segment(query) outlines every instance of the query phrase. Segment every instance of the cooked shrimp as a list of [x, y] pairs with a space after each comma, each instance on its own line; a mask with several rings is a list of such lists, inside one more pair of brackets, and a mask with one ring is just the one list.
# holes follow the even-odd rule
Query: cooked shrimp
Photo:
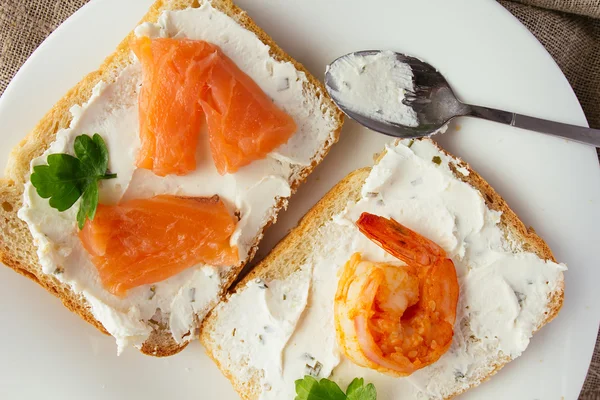
[[337, 288], [334, 307], [336, 330], [339, 344], [347, 357], [357, 364], [393, 376], [406, 376], [438, 360], [451, 347], [459, 290], [454, 264], [446, 255], [444, 250], [433, 242], [391, 219], [363, 213], [356, 223], [360, 231], [392, 255], [408, 265], [404, 266], [366, 261], [356, 252], [345, 265]]

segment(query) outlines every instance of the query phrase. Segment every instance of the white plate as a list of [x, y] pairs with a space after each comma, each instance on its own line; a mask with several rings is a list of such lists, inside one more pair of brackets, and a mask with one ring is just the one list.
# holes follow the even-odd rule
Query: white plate
[[[378, 48], [390, 49], [418, 56], [438, 67], [464, 100], [571, 123], [586, 124], [584, 115], [568, 83], [547, 52], [524, 27], [496, 2], [489, 0], [372, 1], [348, 0], [305, 0], [301, 2], [274, 0], [239, 0], [241, 5], [280, 45], [320, 77], [329, 61], [349, 51]], [[594, 148], [478, 120], [460, 119], [439, 139], [444, 147], [468, 161], [549, 244], [559, 260], [567, 263], [565, 304], [558, 318], [536, 335], [523, 356], [503, 369], [495, 378], [465, 395], [464, 399], [575, 399], [580, 391], [592, 353], [600, 319], [600, 271], [596, 249], [600, 240], [600, 171]], [[131, 350], [117, 358], [114, 342], [62, 307], [59, 301], [32, 283], [3, 267], [0, 271], [0, 353], [0, 399], [48, 399], [236, 399], [236, 395], [196, 342], [172, 358], [156, 359]], [[0, 100], [1, 151], [0, 166], [5, 164], [10, 148], [16, 144], [57, 100], [86, 73], [96, 68], [127, 32], [132, 29], [153, 0], [93, 0], [52, 34], [23, 67]], [[289, 211], [283, 214], [262, 245], [263, 254], [338, 180], [357, 167], [371, 164], [373, 153], [381, 150], [389, 138], [367, 131], [348, 121], [340, 141], [291, 202]]]

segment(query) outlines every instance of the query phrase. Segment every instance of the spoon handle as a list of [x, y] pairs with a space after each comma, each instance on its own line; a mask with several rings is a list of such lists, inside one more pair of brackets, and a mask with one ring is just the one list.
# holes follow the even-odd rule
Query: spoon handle
[[590, 144], [600, 148], [600, 130], [546, 120], [515, 113], [479, 106], [471, 106], [467, 115], [493, 121], [520, 128], [547, 134], [562, 137], [582, 143]]

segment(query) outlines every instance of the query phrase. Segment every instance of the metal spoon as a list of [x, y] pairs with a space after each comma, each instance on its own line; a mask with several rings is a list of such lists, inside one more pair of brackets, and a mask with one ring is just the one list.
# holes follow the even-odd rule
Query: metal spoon
[[335, 60], [328, 68], [325, 78], [325, 83], [327, 90], [340, 109], [351, 118], [370, 129], [392, 136], [402, 138], [418, 138], [432, 135], [452, 119], [458, 116], [472, 116], [525, 129], [565, 138], [579, 142], [600, 147], [600, 130], [556, 122], [486, 107], [466, 104], [458, 100], [443, 75], [429, 64], [418, 59], [399, 53], [395, 53], [398, 60], [409, 65], [412, 69], [413, 75], [414, 93], [410, 93], [402, 102], [406, 105], [411, 106], [416, 112], [419, 123], [415, 128], [387, 121], [383, 122], [350, 110], [348, 105], [340, 102], [339, 93], [335, 80], [330, 73], [334, 64], [354, 55], [362, 56], [375, 55], [381, 51], [360, 51], [345, 55]]

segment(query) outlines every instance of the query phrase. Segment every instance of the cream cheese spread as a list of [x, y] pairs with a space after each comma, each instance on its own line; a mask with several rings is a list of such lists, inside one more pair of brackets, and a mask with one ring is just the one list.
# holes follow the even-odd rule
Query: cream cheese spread
[[[251, 376], [253, 370], [263, 370], [261, 399], [292, 399], [295, 395], [294, 381], [308, 374], [332, 379], [345, 388], [354, 377], [362, 377], [375, 384], [380, 399], [439, 399], [466, 389], [493, 372], [497, 359], [514, 359], [525, 350], [533, 333], [539, 326], [548, 307], [549, 296], [560, 284], [565, 265], [543, 260], [519, 247], [499, 226], [501, 213], [488, 209], [480, 192], [456, 177], [451, 170], [459, 166], [458, 161], [440, 152], [430, 140], [412, 142], [404, 141], [397, 145], [388, 147], [384, 156], [372, 170], [362, 189], [362, 198], [322, 227], [317, 236], [318, 249], [298, 272], [284, 279], [266, 283], [269, 288], [293, 285], [308, 290], [306, 305], [299, 319], [297, 305], [281, 300], [279, 312], [288, 315], [281, 320], [296, 321], [294, 332], [281, 330], [264, 334], [260, 342], [245, 332], [253, 332], [266, 323], [264, 305], [260, 298], [267, 294], [256, 289], [254, 281], [231, 297], [229, 301], [218, 306], [217, 313], [220, 317], [214, 335], [221, 338], [219, 360], [228, 360], [229, 366], [242, 379]], [[399, 262], [360, 233], [354, 224], [362, 212], [391, 217], [442, 246], [454, 262], [459, 280], [460, 292], [453, 342], [450, 349], [437, 362], [404, 378], [395, 378], [356, 365], [346, 358], [338, 347], [335, 333], [333, 304], [340, 269], [354, 252], [361, 252], [367, 260]], [[252, 313], [253, 318], [237, 321], [237, 312], [243, 308]], [[236, 337], [227, 336], [224, 330], [236, 323], [238, 327]], [[273, 360], [283, 359], [283, 369], [273, 368]], [[279, 346], [269, 347], [269, 343], [287, 343], [282, 351]]]
[[373, 54], [363, 55], [354, 53], [344, 56], [333, 63], [328, 67], [329, 80], [328, 85], [335, 99], [346, 108], [361, 115], [384, 122], [390, 122], [406, 126], [414, 127], [419, 125], [417, 114], [411, 106], [403, 103], [407, 93], [414, 92], [413, 73], [409, 65], [398, 60], [394, 52], [384, 51]]
[[[233, 212], [238, 211], [241, 218], [231, 239], [233, 245], [238, 246], [241, 260], [247, 259], [265, 224], [272, 219], [275, 205], [291, 195], [290, 183], [298, 179], [297, 170], [319, 158], [324, 143], [332, 138], [337, 124], [333, 115], [323, 115], [317, 97], [305, 92], [307, 77], [289, 62], [279, 62], [270, 56], [268, 47], [252, 32], [245, 29], [234, 20], [211, 6], [209, 2], [204, 2], [199, 8], [163, 12], [155, 24], [147, 23], [140, 25], [134, 33], [139, 36], [184, 38], [204, 40], [217, 45], [244, 72], [249, 75], [276, 104], [294, 118], [299, 130], [287, 142], [264, 159], [256, 161], [235, 173], [222, 176], [217, 173], [206, 142], [199, 145], [197, 170], [187, 175], [159, 177], [147, 170], [135, 168], [135, 160], [140, 144], [137, 99], [141, 82], [141, 67], [133, 54], [131, 64], [122, 70], [113, 83], [99, 82], [87, 103], [71, 108], [73, 117], [69, 127], [57, 133], [56, 139], [42, 156], [31, 161], [33, 166], [46, 163], [47, 155], [55, 153], [73, 153], [73, 142], [77, 135], [98, 133], [103, 137], [109, 150], [109, 169], [119, 178], [100, 182], [100, 203], [114, 204], [122, 200], [150, 197], [159, 194], [172, 194], [190, 196], [208, 196], [219, 195]], [[226, 282], [225, 278], [234, 266], [216, 269], [206, 265], [198, 265], [157, 284], [143, 286], [130, 290], [125, 298], [115, 297], [102, 287], [97, 271], [77, 237], [76, 216], [78, 204], [65, 212], [59, 212], [38, 196], [30, 182], [25, 185], [24, 202], [18, 216], [28, 224], [34, 239], [43, 272], [54, 275], [86, 299], [94, 316], [116, 339], [120, 350], [128, 345], [140, 346], [152, 331], [152, 324], [169, 323], [174, 338], [179, 344], [192, 339], [198, 323], [217, 302]], [[204, 131], [200, 136], [208, 142]]]

